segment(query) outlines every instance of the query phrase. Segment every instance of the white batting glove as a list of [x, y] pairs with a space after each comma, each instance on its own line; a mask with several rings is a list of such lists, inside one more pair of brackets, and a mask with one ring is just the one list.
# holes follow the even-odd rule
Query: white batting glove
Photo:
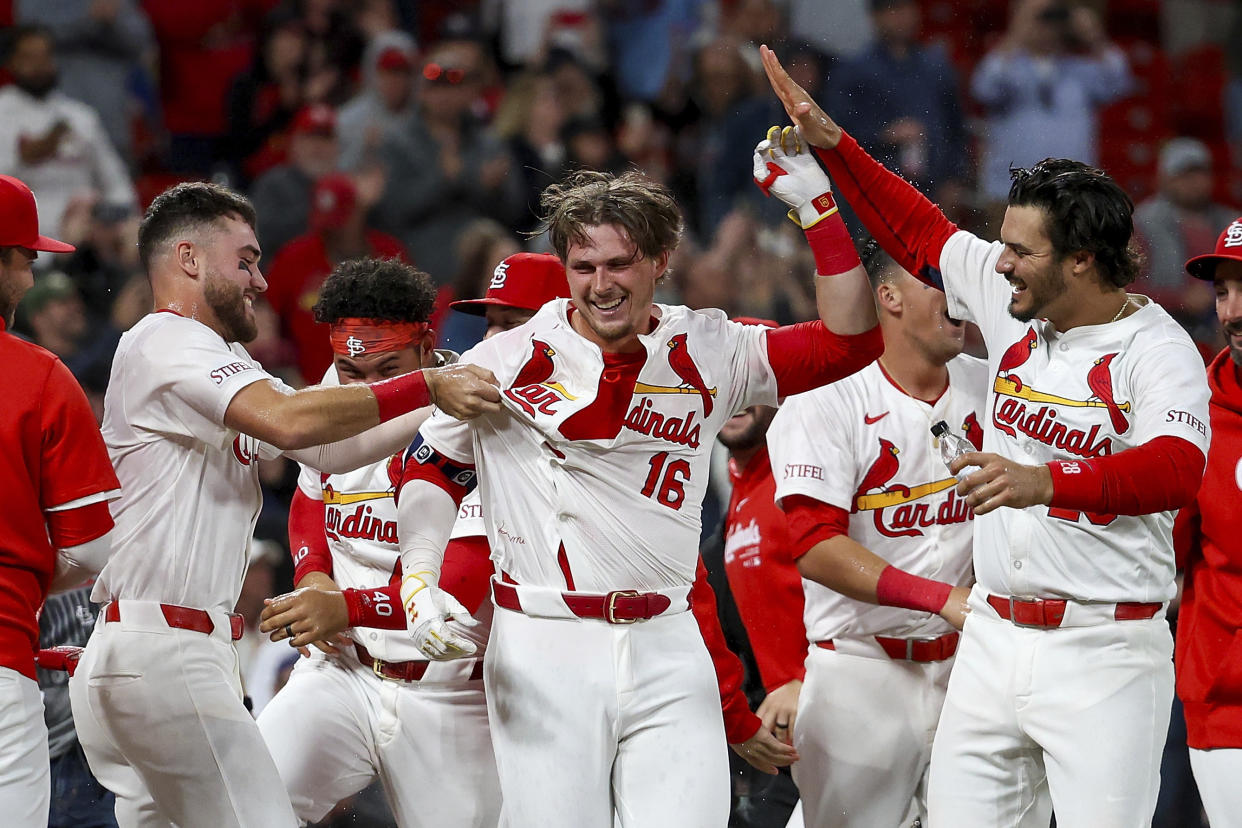
[[756, 184], [767, 195], [774, 195], [792, 208], [788, 216], [805, 230], [838, 211], [827, 175], [817, 161], [810, 146], [801, 137], [800, 131], [793, 126], [783, 128], [774, 126], [769, 129], [766, 139], [757, 145], [753, 157], [753, 174]]
[[450, 628], [447, 622], [451, 619], [463, 627], [475, 627], [478, 623], [454, 597], [437, 586], [430, 572], [407, 574], [402, 580], [401, 597], [411, 635], [417, 648], [430, 660], [445, 661], [473, 655], [477, 652], [476, 644]]

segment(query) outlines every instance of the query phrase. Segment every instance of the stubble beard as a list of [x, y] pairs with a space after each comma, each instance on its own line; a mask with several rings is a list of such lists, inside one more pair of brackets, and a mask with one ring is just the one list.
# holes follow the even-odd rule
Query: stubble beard
[[241, 287], [221, 277], [213, 275], [206, 280], [204, 293], [207, 304], [211, 308], [223, 330], [223, 335], [226, 341], [233, 341], [245, 344], [254, 340], [258, 334], [256, 321], [248, 315], [244, 299], [244, 292]]

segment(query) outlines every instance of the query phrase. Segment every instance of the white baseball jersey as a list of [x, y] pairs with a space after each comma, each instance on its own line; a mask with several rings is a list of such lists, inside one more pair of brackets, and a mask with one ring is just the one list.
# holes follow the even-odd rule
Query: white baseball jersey
[[499, 379], [506, 411], [462, 423], [437, 411], [420, 431], [427, 443], [454, 462], [478, 463], [483, 517], [494, 561], [520, 584], [595, 592], [619, 589], [656, 590], [689, 585], [695, 578], [702, 498], [707, 484], [710, 448], [721, 425], [736, 411], [755, 404], [776, 405], [776, 382], [767, 357], [765, 328], [730, 323], [721, 311], [659, 305], [657, 325], [640, 338], [646, 355], [633, 392], [606, 387], [619, 378], [615, 369], [606, 369], [600, 349], [573, 330], [567, 317], [569, 300], [549, 302], [526, 324], [481, 343], [461, 359], [491, 369]]
[[[992, 382], [987, 401], [984, 449], [1028, 465], [1113, 454], [1165, 435], [1184, 438], [1206, 452], [1209, 440], [1207, 383], [1202, 359], [1186, 333], [1157, 303], [1136, 295], [1140, 309], [1122, 320], [1059, 332], [1045, 321], [1019, 322], [1007, 313], [1011, 287], [994, 269], [1004, 247], [960, 230], [948, 240], [939, 259], [951, 315], [978, 323], [987, 344]], [[1175, 565], [1171, 534], [1173, 511], [1135, 516], [1086, 514], [1041, 505], [1019, 510], [1003, 508], [978, 518], [975, 545], [975, 574], [980, 585], [992, 594], [1070, 598], [1081, 601], [1162, 602], [1175, 596]]]
[[248, 385], [265, 379], [287, 387], [262, 369], [239, 343], [228, 343], [204, 324], [169, 311], [148, 315], [122, 336], [113, 361], [101, 430], [122, 487], [121, 498], [113, 503], [113, 555], [97, 579], [91, 598], [95, 603], [118, 599], [157, 601], [204, 609], [232, 610], [239, 595], [262, 497], [255, 458], [272, 459], [279, 451], [222, 425], [224, 414], [233, 397]]
[[477, 487], [465, 496], [459, 508], [458, 516], [449, 539], [455, 539], [486, 536], [486, 530], [483, 519], [483, 513], [480, 493]]
[[[969, 585], [974, 511], [954, 493], [955, 480], [942, 460], [930, 426], [943, 419], [958, 435], [978, 442], [988, 375], [984, 361], [961, 355], [948, 363], [949, 387], [933, 404], [913, 398], [898, 387], [876, 361], [850, 378], [785, 399], [767, 434], [778, 499], [801, 494], [850, 512], [848, 536], [891, 564], [910, 573], [955, 585]], [[810, 641], [881, 634], [896, 637], [935, 637], [953, 630], [939, 615], [857, 601], [804, 578], [806, 630]]]

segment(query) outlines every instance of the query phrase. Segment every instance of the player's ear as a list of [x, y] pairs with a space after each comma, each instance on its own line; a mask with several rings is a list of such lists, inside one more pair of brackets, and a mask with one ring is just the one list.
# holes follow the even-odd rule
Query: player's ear
[[891, 282], [887, 281], [882, 281], [876, 291], [876, 301], [879, 308], [895, 314], [900, 311], [902, 304], [902, 297], [900, 288]]
[[195, 277], [201, 275], [202, 264], [199, 251], [192, 241], [182, 239], [174, 243], [173, 248], [174, 259], [181, 270], [188, 275]]
[[434, 366], [435, 362], [435, 354], [434, 354], [437, 337], [436, 332], [432, 329], [428, 328], [422, 337], [419, 343], [420, 357], [420, 363], [424, 366]]
[[1078, 250], [1070, 253], [1065, 258], [1070, 262], [1073, 274], [1077, 276], [1083, 275], [1095, 262], [1095, 254], [1087, 250]]

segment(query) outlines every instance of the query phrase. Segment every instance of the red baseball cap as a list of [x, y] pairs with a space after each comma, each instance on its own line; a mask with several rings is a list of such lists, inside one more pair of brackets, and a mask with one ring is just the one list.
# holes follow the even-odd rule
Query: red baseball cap
[[378, 69], [396, 71], [410, 71], [413, 67], [414, 63], [411, 55], [401, 48], [396, 46], [391, 46], [384, 49], [377, 58], [376, 65]]
[[23, 247], [38, 251], [57, 252], [70, 252], [75, 250], [74, 246], [39, 234], [37, 207], [34, 195], [28, 186], [17, 178], [0, 174], [0, 247]]
[[452, 309], [474, 315], [484, 315], [488, 306], [504, 306], [536, 311], [553, 298], [569, 298], [568, 284], [564, 266], [557, 256], [550, 254], [521, 252], [507, 257], [495, 268], [491, 282], [483, 299], [461, 300], [449, 304]]
[[322, 104], [314, 104], [301, 108], [296, 115], [292, 124], [292, 133], [297, 134], [316, 134], [330, 136], [334, 135], [336, 126], [336, 114], [332, 107]]
[[357, 205], [357, 191], [353, 182], [347, 175], [339, 173], [331, 173], [320, 178], [316, 184], [312, 199], [309, 223], [312, 231], [319, 232], [324, 230], [339, 229], [345, 225], [353, 214]]
[[1199, 279], [1210, 281], [1214, 279], [1214, 274], [1217, 263], [1222, 260], [1242, 261], [1242, 216], [1232, 222], [1220, 235], [1213, 253], [1196, 256], [1186, 262], [1185, 269], [1192, 276]]

